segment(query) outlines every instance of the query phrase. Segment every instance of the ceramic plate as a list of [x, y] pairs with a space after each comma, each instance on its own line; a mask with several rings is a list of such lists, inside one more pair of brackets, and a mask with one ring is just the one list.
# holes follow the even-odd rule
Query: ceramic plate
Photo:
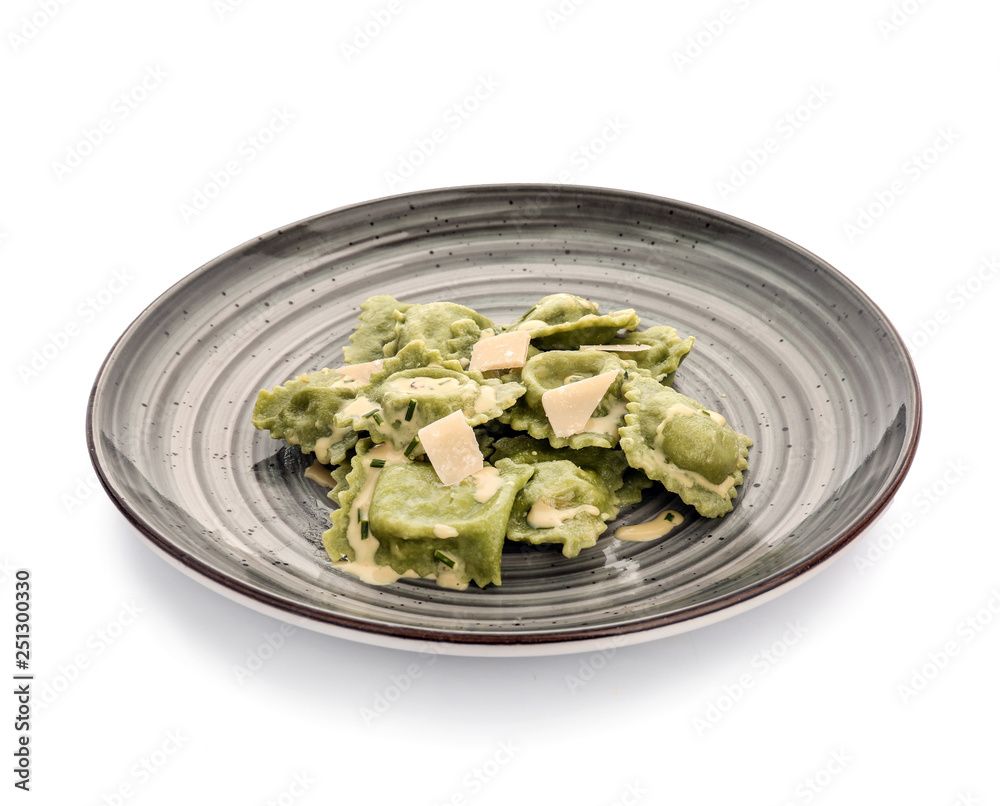
[[[807, 251], [751, 224], [691, 204], [612, 190], [571, 186], [513, 185], [445, 189], [386, 198], [325, 213], [259, 237], [208, 263], [168, 290], [138, 317], [111, 350], [96, 380], [88, 408], [88, 439], [94, 466], [113, 502], [151, 546], [194, 578], [262, 612], [326, 633], [375, 644], [459, 654], [551, 654], [639, 642], [687, 630], [744, 611], [808, 577], [861, 533], [886, 508], [912, 461], [920, 426], [920, 396], [914, 369], [897, 333], [874, 303], [841, 274]], [[539, 298], [556, 291], [578, 294], [599, 303], [603, 311], [634, 307], [645, 325], [670, 324], [698, 341], [676, 376], [675, 387], [719, 412], [756, 441], [735, 510], [722, 519], [701, 519], [684, 507], [684, 524], [665, 538], [646, 543], [618, 542], [608, 530], [595, 547], [568, 561], [555, 548], [515, 547], [503, 556], [503, 586], [457, 592], [417, 580], [376, 588], [333, 570], [320, 542], [332, 509], [324, 490], [302, 476], [308, 459], [250, 426], [257, 391], [322, 366], [337, 366], [364, 298], [387, 293], [407, 302], [457, 301], [502, 323], [513, 320]], [[639, 522], [674, 499], [662, 492], [622, 516], [619, 523]]]

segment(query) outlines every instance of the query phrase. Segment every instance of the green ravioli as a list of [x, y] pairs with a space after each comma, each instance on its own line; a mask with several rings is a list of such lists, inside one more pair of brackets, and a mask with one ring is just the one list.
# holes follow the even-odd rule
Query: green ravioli
[[470, 358], [473, 345], [478, 341], [483, 330], [495, 328], [494, 323], [488, 318], [465, 306], [449, 302], [436, 302], [410, 305], [404, 309], [397, 309], [394, 315], [396, 322], [394, 339], [385, 346], [385, 355], [389, 356], [397, 353], [412, 341], [422, 341], [430, 349], [439, 351], [445, 360]]
[[562, 544], [562, 554], [569, 558], [577, 556], [582, 549], [592, 547], [607, 528], [606, 522], [612, 520], [617, 513], [613, 494], [596, 473], [577, 466], [568, 460], [550, 460], [533, 465], [535, 472], [515, 500], [507, 527], [506, 535], [508, 539], [535, 544]]
[[560, 293], [544, 297], [505, 330], [525, 330], [530, 331], [533, 345], [543, 350], [564, 349], [573, 349], [586, 344], [602, 344], [613, 338], [620, 329], [633, 330], [638, 327], [640, 320], [634, 310], [628, 309], [600, 315], [598, 306], [593, 302], [572, 294]]
[[637, 504], [642, 500], [642, 495], [644, 490], [654, 486], [656, 482], [648, 477], [644, 472], [628, 466], [623, 473], [623, 484], [621, 488], [615, 491], [617, 505], [620, 509]]
[[593, 546], [606, 528], [606, 522], [614, 518], [621, 506], [638, 502], [641, 491], [633, 482], [625, 487], [625, 479], [633, 473], [622, 451], [600, 447], [570, 448], [554, 448], [546, 441], [541, 441], [525, 435], [497, 440], [491, 459], [507, 458], [535, 467], [535, 473], [516, 497], [507, 532], [507, 539], [535, 544], [551, 543], [562, 544], [564, 556], [574, 557], [583, 549]]
[[709, 411], [699, 403], [646, 376], [634, 376], [624, 385], [624, 395], [629, 400], [625, 426], [621, 430], [621, 445], [630, 465], [662, 483], [667, 490], [679, 494], [684, 502], [693, 506], [704, 517], [718, 517], [730, 511], [747, 466], [748, 448], [753, 444], [750, 438], [729, 426], [720, 415]]
[[[398, 575], [432, 577], [444, 586], [462, 588], [473, 582], [482, 587], [491, 584], [501, 585], [501, 558], [506, 526], [515, 496], [531, 476], [534, 469], [505, 459], [448, 488], [441, 484], [431, 465], [425, 462], [391, 461], [376, 470], [365, 457], [369, 450], [363, 444], [349, 480], [349, 490], [340, 494], [341, 508], [333, 514], [333, 526], [324, 536], [324, 543], [334, 561], [345, 555], [350, 560], [391, 568]], [[356, 525], [366, 521], [364, 529]]]
[[350, 344], [343, 348], [344, 361], [351, 364], [365, 363], [383, 358], [394, 353], [385, 351], [386, 345], [392, 343], [395, 347], [397, 321], [396, 316], [397, 312], [403, 314], [411, 305], [402, 302], [389, 295], [377, 295], [369, 298], [361, 304], [361, 312], [358, 325], [350, 337]]
[[[630, 367], [634, 370], [634, 365], [623, 361], [613, 354], [600, 351], [555, 350], [542, 352], [527, 361], [521, 372], [521, 382], [526, 391], [524, 395], [516, 404], [501, 415], [501, 421], [520, 431], [525, 431], [536, 439], [546, 439], [554, 447], [582, 448], [592, 446], [607, 448], [617, 447], [619, 440], [619, 427], [624, 424], [625, 402], [621, 395], [622, 384]], [[544, 410], [542, 398], [545, 392], [585, 378], [593, 377], [611, 371], [617, 371], [617, 376], [596, 408], [585, 431], [566, 437], [557, 437]]]
[[358, 383], [328, 368], [302, 375], [270, 390], [259, 391], [251, 422], [257, 429], [269, 431], [272, 438], [284, 440], [287, 444], [300, 446], [303, 451], [314, 453], [322, 464], [337, 464], [345, 460], [347, 451], [358, 441], [358, 435], [350, 428], [336, 427], [335, 420], [337, 413], [354, 400], [357, 393]]
[[641, 331], [630, 332], [621, 339], [611, 339], [613, 345], [649, 345], [649, 350], [630, 351], [622, 355], [647, 372], [655, 379], [666, 385], [671, 385], [679, 365], [692, 349], [695, 341], [693, 336], [682, 339], [675, 328], [663, 325], [651, 327]]

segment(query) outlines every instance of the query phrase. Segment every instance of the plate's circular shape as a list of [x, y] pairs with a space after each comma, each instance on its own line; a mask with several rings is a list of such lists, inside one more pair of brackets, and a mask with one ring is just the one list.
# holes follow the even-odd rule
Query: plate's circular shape
[[[920, 429], [920, 396], [915, 371], [897, 333], [872, 301], [836, 270], [798, 246], [746, 222], [689, 204], [627, 192], [572, 186], [512, 185], [443, 189], [386, 198], [318, 215], [255, 239], [208, 263], [165, 292], [131, 324], [106, 358], [91, 393], [87, 429], [92, 461], [111, 499], [155, 549], [195, 578], [253, 608], [312, 629], [375, 644], [458, 654], [552, 654], [642, 641], [696, 627], [748, 609], [804, 579], [858, 536], [887, 506], [911, 464]], [[603, 311], [634, 307], [645, 325], [670, 324], [698, 341], [676, 376], [675, 387], [716, 410], [755, 441], [734, 511], [720, 520], [702, 519], [687, 510], [684, 523], [666, 538], [648, 543], [618, 542], [609, 528], [595, 547], [569, 561], [555, 549], [508, 550], [503, 559], [503, 586], [455, 592], [418, 579], [375, 588], [332, 569], [320, 542], [332, 506], [321, 489], [302, 475], [307, 460], [249, 424], [256, 393], [305, 371], [338, 365], [364, 298], [385, 293], [409, 302], [448, 300], [465, 304], [501, 323], [513, 320], [540, 297], [562, 290], [597, 301]], [[622, 522], [640, 522], [674, 497], [661, 493], [623, 516]]]

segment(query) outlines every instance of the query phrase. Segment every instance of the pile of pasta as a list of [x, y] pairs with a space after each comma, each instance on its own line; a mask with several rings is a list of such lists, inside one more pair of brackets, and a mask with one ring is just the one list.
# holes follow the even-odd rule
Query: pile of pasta
[[315, 455], [308, 475], [331, 486], [329, 497], [338, 504], [322, 541], [335, 567], [372, 584], [388, 584], [403, 578], [425, 578], [454, 589], [501, 584], [501, 559], [505, 541], [557, 545], [569, 559], [594, 545], [622, 508], [639, 503], [645, 490], [659, 483], [705, 517], [720, 517], [731, 510], [746, 468], [750, 438], [732, 428], [722, 416], [672, 388], [675, 373], [695, 342], [665, 324], [639, 330], [640, 319], [632, 309], [601, 313], [597, 304], [572, 294], [555, 294], [543, 298], [512, 323], [501, 326], [468, 307], [447, 301], [411, 305], [384, 294], [366, 299], [340, 368], [311, 371], [258, 394], [252, 420], [255, 427]]

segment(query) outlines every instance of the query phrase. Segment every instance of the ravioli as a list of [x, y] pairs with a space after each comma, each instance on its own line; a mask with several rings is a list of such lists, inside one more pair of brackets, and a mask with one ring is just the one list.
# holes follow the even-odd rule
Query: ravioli
[[[377, 295], [369, 298], [361, 304], [361, 312], [358, 325], [350, 336], [350, 344], [343, 348], [344, 359], [349, 365], [377, 360], [394, 354], [396, 341], [397, 313], [404, 314], [411, 304], [401, 302], [390, 295]], [[393, 344], [392, 352], [386, 352], [386, 344]]]
[[627, 467], [622, 476], [623, 482], [622, 487], [615, 491], [618, 505], [620, 509], [638, 504], [642, 499], [643, 491], [655, 486], [656, 482], [641, 471], [631, 467]]
[[684, 358], [689, 354], [695, 343], [694, 337], [681, 338], [674, 326], [658, 325], [639, 331], [630, 332], [621, 339], [613, 339], [612, 344], [649, 346], [649, 350], [631, 351], [627, 353], [628, 359], [635, 363], [637, 367], [647, 372], [655, 379], [666, 385], [672, 385], [676, 372]]
[[258, 394], [251, 421], [256, 428], [270, 432], [271, 438], [284, 440], [287, 444], [300, 446], [303, 451], [312, 452], [321, 464], [337, 464], [344, 461], [347, 452], [358, 441], [358, 435], [350, 428], [338, 427], [335, 422], [337, 413], [354, 401], [359, 385], [356, 380], [329, 369], [324, 369], [302, 375], [270, 390], [261, 390]]
[[628, 401], [626, 424], [621, 430], [621, 446], [631, 466], [658, 481], [705, 517], [719, 517], [732, 510], [732, 503], [743, 480], [743, 470], [747, 469], [748, 448], [753, 444], [750, 438], [729, 426], [721, 415], [710, 411], [694, 400], [646, 376], [633, 376], [624, 386], [623, 392]]
[[439, 351], [444, 359], [470, 359], [473, 345], [478, 341], [483, 330], [495, 328], [494, 323], [488, 318], [465, 306], [449, 302], [436, 302], [410, 305], [405, 308], [397, 308], [393, 315], [396, 322], [393, 340], [387, 343], [384, 349], [387, 356], [396, 354], [413, 341], [421, 341], [430, 349]]
[[[582, 448], [592, 446], [611, 448], [618, 445], [619, 438], [618, 429], [624, 423], [625, 401], [621, 396], [622, 384], [629, 366], [613, 354], [597, 351], [564, 350], [541, 352], [527, 361], [521, 372], [521, 381], [525, 389], [524, 397], [500, 417], [501, 421], [538, 439], [546, 439], [554, 447]], [[575, 381], [598, 376], [608, 372], [616, 372], [616, 377], [590, 416], [581, 432], [566, 436], [558, 436], [543, 405], [543, 397], [548, 391], [567, 386]]]
[[[430, 464], [401, 458], [385, 446], [370, 448], [363, 439], [346, 490], [339, 495], [341, 506], [332, 516], [333, 526], [324, 535], [324, 546], [339, 568], [371, 581], [393, 581], [404, 576], [434, 578], [441, 586], [465, 589], [471, 581], [482, 587], [501, 584], [501, 558], [507, 523], [515, 496], [533, 474], [533, 468], [504, 459], [449, 488], [442, 485]], [[373, 467], [371, 457], [378, 453], [386, 464]]]
[[562, 554], [568, 558], [576, 557], [581, 550], [594, 546], [598, 538], [607, 528], [607, 522], [613, 519], [617, 511], [613, 504], [613, 496], [595, 473], [582, 469], [568, 460], [554, 460], [534, 465], [535, 473], [515, 500], [507, 526], [506, 535], [510, 540], [535, 544], [562, 544]]
[[535, 544], [561, 544], [564, 557], [573, 558], [583, 549], [592, 547], [620, 509], [616, 491], [623, 487], [623, 474], [629, 469], [622, 451], [593, 447], [580, 449], [554, 448], [546, 442], [523, 435], [517, 437], [500, 439], [495, 445], [493, 459], [506, 458], [535, 467], [535, 473], [516, 497], [507, 530], [507, 539]]
[[599, 313], [598, 305], [581, 297], [566, 293], [559, 293], [544, 297], [505, 330], [525, 330], [530, 332], [533, 345], [543, 350], [564, 349], [573, 349], [585, 344], [607, 343], [619, 330], [634, 330], [640, 323], [639, 317], [632, 308], [605, 314]]

